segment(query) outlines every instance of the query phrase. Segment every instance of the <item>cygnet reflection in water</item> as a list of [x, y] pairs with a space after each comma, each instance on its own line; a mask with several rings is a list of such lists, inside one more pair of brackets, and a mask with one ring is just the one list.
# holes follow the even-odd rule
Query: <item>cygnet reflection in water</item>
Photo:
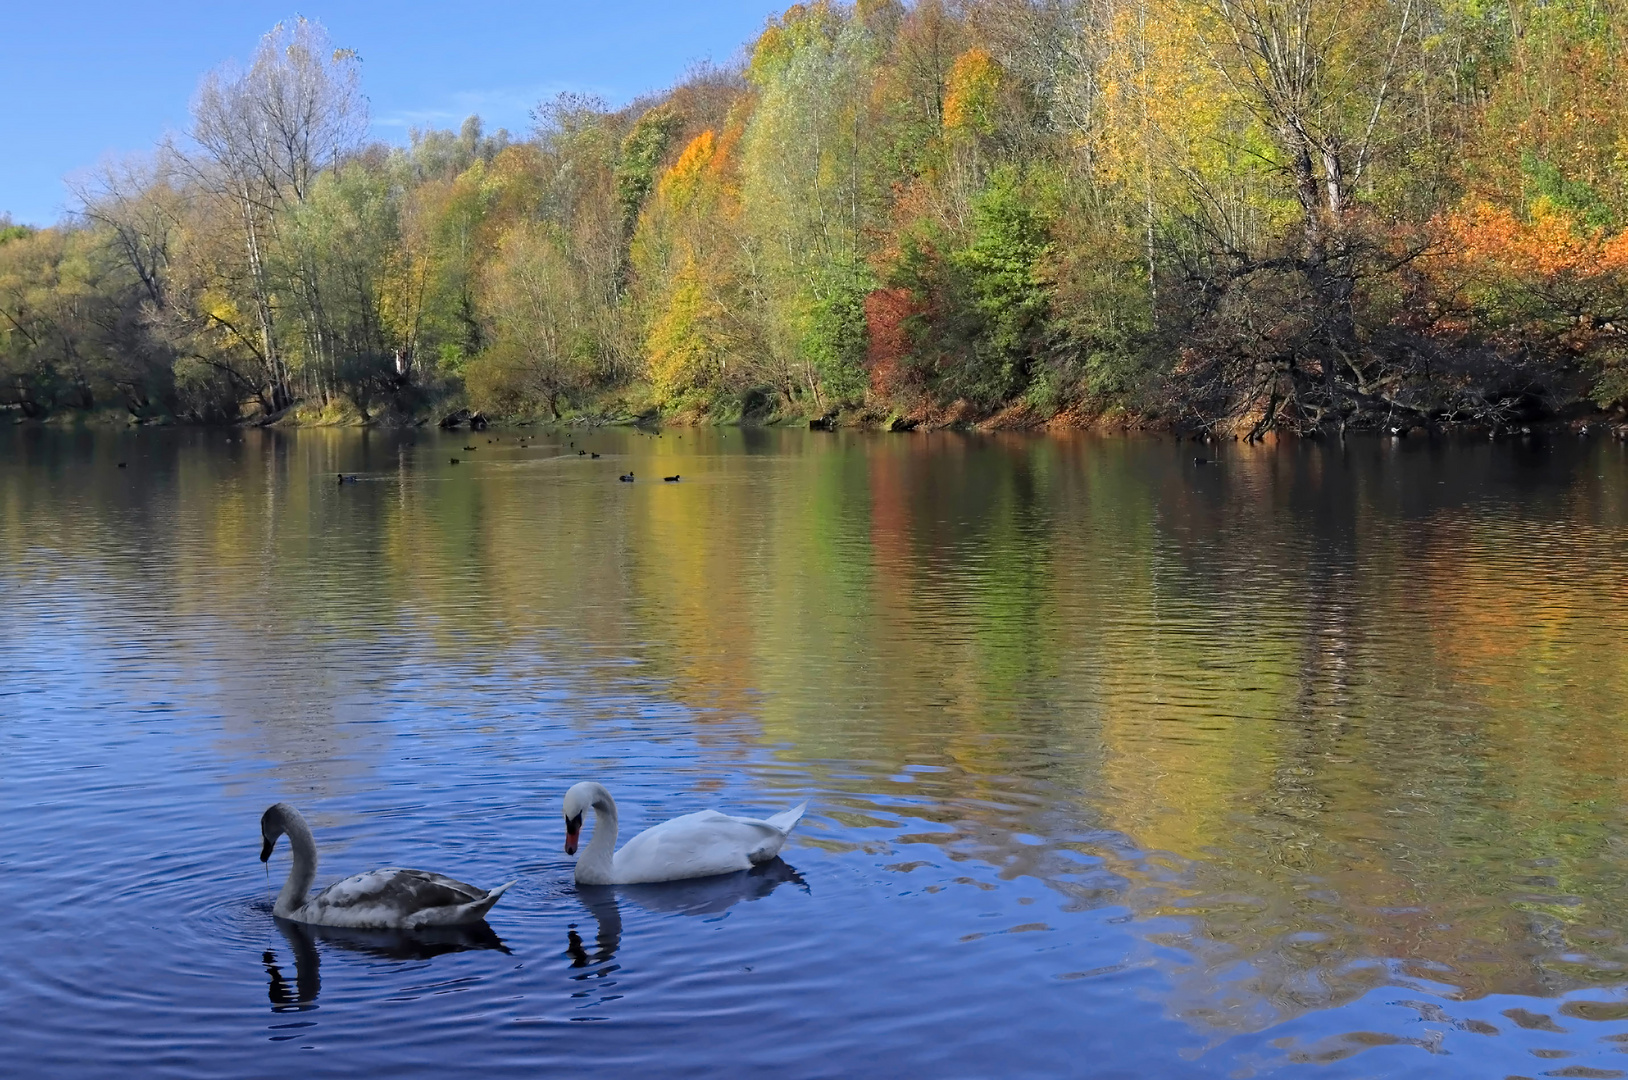
[[288, 944], [294, 960], [295, 978], [292, 988], [278, 965], [276, 953], [268, 948], [261, 957], [270, 981], [268, 995], [274, 1012], [313, 1009], [321, 988], [319, 941], [326, 947], [380, 959], [421, 962], [446, 953], [491, 949], [510, 955], [511, 951], [487, 923], [427, 928], [411, 931], [354, 929], [311, 925], [278, 918], [274, 922]]
[[622, 926], [619, 899], [625, 899], [650, 912], [691, 916], [717, 914], [740, 902], [762, 899], [788, 881], [810, 892], [807, 882], [785, 861], [778, 857], [749, 869], [730, 874], [665, 883], [615, 886], [578, 884], [577, 891], [579, 899], [598, 924], [594, 951], [590, 954], [574, 923], [569, 929], [566, 951], [575, 969], [611, 962], [619, 948]]

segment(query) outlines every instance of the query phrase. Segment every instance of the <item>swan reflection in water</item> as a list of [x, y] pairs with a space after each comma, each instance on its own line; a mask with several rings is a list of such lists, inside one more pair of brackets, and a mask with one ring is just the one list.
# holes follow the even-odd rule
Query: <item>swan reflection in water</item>
[[[653, 913], [695, 916], [720, 913], [737, 903], [761, 899], [788, 881], [808, 892], [809, 886], [794, 868], [778, 857], [745, 871], [712, 877], [661, 883], [615, 886], [578, 884], [577, 896], [598, 924], [592, 953], [573, 923], [569, 928], [566, 952], [574, 969], [608, 964], [615, 957], [623, 930], [619, 897]], [[603, 977], [616, 969], [611, 966], [576, 978]]]
[[261, 957], [270, 981], [268, 995], [274, 1012], [314, 1009], [321, 987], [319, 942], [327, 947], [379, 959], [407, 961], [426, 960], [448, 953], [476, 950], [496, 950], [509, 955], [510, 950], [487, 923], [413, 930], [371, 930], [331, 927], [299, 923], [279, 918], [273, 920], [290, 947], [296, 971], [292, 987], [278, 964], [276, 953], [268, 948]]

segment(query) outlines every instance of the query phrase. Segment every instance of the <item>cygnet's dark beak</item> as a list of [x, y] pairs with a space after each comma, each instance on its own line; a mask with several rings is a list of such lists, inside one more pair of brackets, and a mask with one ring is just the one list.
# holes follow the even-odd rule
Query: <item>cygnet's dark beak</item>
[[268, 862], [274, 848], [276, 842], [272, 839], [263, 839], [263, 844], [260, 855], [260, 861], [264, 862]]

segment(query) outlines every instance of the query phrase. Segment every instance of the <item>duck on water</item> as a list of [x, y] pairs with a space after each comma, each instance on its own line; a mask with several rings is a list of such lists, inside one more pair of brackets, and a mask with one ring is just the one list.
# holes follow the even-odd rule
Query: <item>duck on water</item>
[[318, 857], [313, 835], [301, 814], [287, 803], [277, 803], [263, 813], [261, 862], [268, 862], [280, 836], [288, 835], [293, 858], [289, 874], [273, 906], [274, 916], [306, 924], [349, 928], [412, 930], [426, 927], [477, 924], [514, 881], [488, 891], [435, 873], [411, 869], [384, 868], [348, 877], [333, 883], [313, 897], [308, 895], [316, 873]]

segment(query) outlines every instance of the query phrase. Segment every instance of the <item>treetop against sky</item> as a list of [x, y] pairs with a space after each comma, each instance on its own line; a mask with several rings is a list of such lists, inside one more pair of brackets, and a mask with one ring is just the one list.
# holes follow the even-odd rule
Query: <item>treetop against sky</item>
[[[725, 62], [760, 29], [774, 5], [758, 0], [709, 0], [704, 4], [660, 4], [647, 0], [604, 0], [591, 4], [538, 0], [524, 4], [469, 0], [453, 9], [421, 0], [329, 0], [300, 14], [323, 21], [337, 43], [356, 50], [363, 60], [374, 138], [402, 144], [410, 127], [452, 127], [477, 112], [492, 126], [524, 131], [531, 107], [565, 89], [593, 93], [618, 104], [664, 87], [697, 61]], [[145, 7], [91, 0], [81, 4], [11, 4], [5, 17], [6, 62], [0, 66], [0, 139], [10, 150], [0, 176], [0, 211], [23, 223], [47, 226], [75, 207], [62, 179], [104, 157], [149, 150], [167, 132], [187, 129], [189, 105], [203, 74], [231, 57], [246, 60], [267, 28], [296, 14], [286, 0], [244, 0], [229, 4], [187, 0]]]
[[[1602, 408], [1628, 407], [1628, 108], [1628, 0], [815, 0], [764, 19], [719, 65], [694, 64], [667, 86], [528, 92], [482, 119], [401, 107], [460, 85], [464, 70], [506, 86], [503, 61], [547, 71], [549, 59], [493, 49], [491, 67], [463, 63], [482, 16], [461, 17], [417, 84], [376, 78], [376, 28], [285, 18], [243, 60], [212, 66], [187, 94], [187, 118], [145, 156], [110, 161], [72, 181], [79, 215], [55, 229], [0, 228], [0, 406], [30, 417], [120, 407], [133, 416], [223, 422], [288, 414], [416, 423], [465, 404], [494, 416], [648, 415], [915, 424], [1077, 424], [1122, 417], [1253, 439], [1271, 432], [1477, 424], [1495, 431], [1562, 414], [1586, 397]], [[598, 11], [593, 47], [624, 40], [624, 71], [653, 24], [620, 28]]]

